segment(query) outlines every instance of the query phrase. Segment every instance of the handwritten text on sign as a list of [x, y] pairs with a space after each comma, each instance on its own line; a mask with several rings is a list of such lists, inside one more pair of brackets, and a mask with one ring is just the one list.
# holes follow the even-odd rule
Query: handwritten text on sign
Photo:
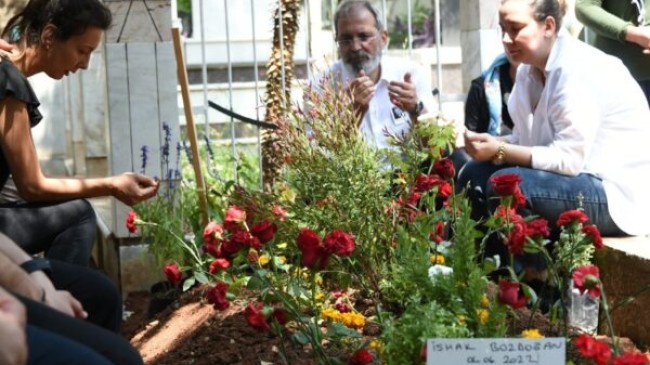
[[566, 338], [524, 339], [504, 338], [502, 339], [429, 339], [427, 343], [427, 365], [454, 365], [477, 364], [491, 364], [495, 365], [508, 364], [545, 365], [564, 365], [566, 356]]

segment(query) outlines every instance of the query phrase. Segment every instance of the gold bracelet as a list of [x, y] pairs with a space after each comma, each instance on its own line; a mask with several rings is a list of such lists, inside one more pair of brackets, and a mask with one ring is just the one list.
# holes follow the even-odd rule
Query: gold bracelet
[[506, 143], [504, 142], [500, 142], [498, 146], [497, 151], [493, 158], [492, 159], [492, 163], [495, 165], [501, 165], [505, 163], [506, 151]]

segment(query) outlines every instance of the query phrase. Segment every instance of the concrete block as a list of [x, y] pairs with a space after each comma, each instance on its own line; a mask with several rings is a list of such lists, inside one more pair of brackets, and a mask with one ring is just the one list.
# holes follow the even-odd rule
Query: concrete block
[[[613, 326], [617, 335], [630, 338], [641, 348], [650, 345], [650, 237], [628, 237], [624, 238], [604, 238], [605, 248], [596, 253], [596, 264], [600, 267], [601, 278], [610, 306], [614, 306], [626, 298], [634, 296], [635, 300], [630, 303], [617, 309], [613, 312]], [[599, 332], [607, 334], [605, 324], [601, 320]]]

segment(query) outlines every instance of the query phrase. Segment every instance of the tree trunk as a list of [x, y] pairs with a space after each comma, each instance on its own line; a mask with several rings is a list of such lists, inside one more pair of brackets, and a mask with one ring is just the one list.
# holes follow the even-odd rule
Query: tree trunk
[[[293, 69], [294, 65], [293, 58], [296, 37], [299, 27], [299, 14], [303, 0], [281, 0], [278, 4], [280, 8], [276, 10], [274, 17], [274, 33], [272, 53], [267, 67], [266, 106], [266, 121], [271, 123], [276, 124], [284, 118], [291, 105], [291, 87], [293, 76]], [[284, 163], [281, 145], [283, 141], [278, 136], [277, 132], [270, 130], [265, 130], [263, 134], [262, 154], [264, 189], [270, 191]], [[280, 26], [280, 14], [282, 18], [282, 30]], [[281, 44], [281, 35], [283, 39], [283, 44]]]

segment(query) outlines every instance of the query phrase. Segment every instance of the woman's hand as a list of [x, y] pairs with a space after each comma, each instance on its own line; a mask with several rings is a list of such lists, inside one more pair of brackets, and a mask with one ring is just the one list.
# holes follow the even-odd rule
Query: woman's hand
[[112, 195], [125, 204], [131, 206], [155, 196], [159, 187], [159, 182], [144, 175], [133, 173], [126, 173], [124, 174], [113, 177], [112, 186]]
[[464, 134], [465, 149], [472, 158], [478, 161], [488, 161], [493, 159], [498, 150], [499, 140], [487, 133], [477, 133], [467, 130], [466, 130]]
[[[78, 318], [83, 319], [87, 318], [88, 314], [84, 310], [82, 304], [67, 291], [63, 290], [57, 290], [49, 278], [41, 271], [35, 271], [29, 274], [29, 275], [45, 293], [45, 299], [44, 303], [50, 307], [65, 314]], [[40, 296], [38, 298], [32, 297], [33, 300], [38, 301], [42, 301]], [[37, 295], [43, 295], [40, 293]]]

